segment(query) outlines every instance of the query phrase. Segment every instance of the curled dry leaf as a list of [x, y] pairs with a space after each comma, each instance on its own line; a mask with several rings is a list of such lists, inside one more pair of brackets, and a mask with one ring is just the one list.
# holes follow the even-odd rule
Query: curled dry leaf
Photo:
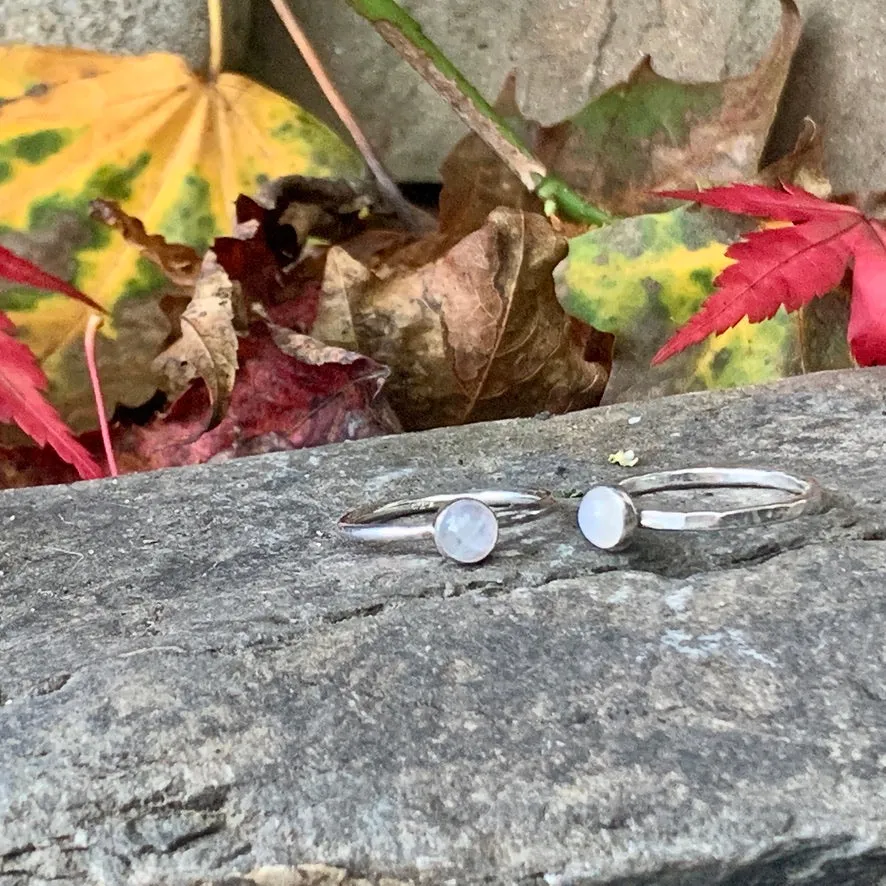
[[557, 235], [542, 216], [504, 208], [492, 212], [481, 229], [463, 238], [441, 257], [417, 268], [398, 268], [395, 260], [384, 279], [361, 267], [340, 248], [329, 251], [321, 305], [328, 299], [341, 299], [342, 289], [348, 301], [359, 351], [393, 368], [386, 390], [405, 427], [412, 429], [535, 414], [542, 411], [560, 413], [597, 404], [605, 384], [608, 366], [584, 359], [591, 330], [566, 316], [554, 293], [552, 269], [566, 253], [566, 241]]
[[237, 338], [233, 323], [234, 284], [218, 263], [214, 253], [210, 250], [204, 258], [193, 296], [181, 317], [181, 337], [156, 358], [152, 367], [161, 379], [160, 385], [171, 399], [176, 399], [185, 391], [195, 377], [199, 376], [205, 381], [212, 410], [209, 427], [213, 427], [219, 422], [227, 407], [234, 384], [237, 367]]
[[118, 231], [129, 243], [139, 249], [143, 256], [157, 265], [171, 282], [184, 287], [194, 286], [199, 275], [201, 264], [200, 256], [194, 248], [185, 244], [170, 243], [160, 234], [148, 234], [141, 220], [125, 212], [115, 200], [95, 199], [90, 202], [89, 207], [91, 217]]
[[806, 117], [803, 121], [803, 126], [791, 151], [787, 154], [764, 167], [751, 181], [756, 184], [760, 184], [770, 187], [777, 187], [786, 182], [791, 183], [823, 199], [830, 199], [833, 192], [831, 184], [824, 170], [824, 144], [821, 130], [811, 117]]

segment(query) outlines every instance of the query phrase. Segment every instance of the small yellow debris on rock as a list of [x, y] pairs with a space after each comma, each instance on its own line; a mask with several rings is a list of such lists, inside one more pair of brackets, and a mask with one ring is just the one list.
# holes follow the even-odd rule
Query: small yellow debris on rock
[[616, 464], [625, 467], [632, 467], [637, 465], [639, 461], [639, 457], [635, 454], [633, 450], [620, 450], [608, 456], [608, 461], [612, 464]]

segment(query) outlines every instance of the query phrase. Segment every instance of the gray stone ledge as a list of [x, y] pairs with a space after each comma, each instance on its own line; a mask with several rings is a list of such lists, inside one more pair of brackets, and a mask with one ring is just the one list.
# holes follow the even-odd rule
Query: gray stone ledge
[[[886, 371], [813, 375], [755, 389], [690, 395], [551, 418], [477, 425], [71, 486], [0, 493], [0, 883], [246, 883], [245, 874], [259, 866], [328, 863], [379, 884], [384, 876], [417, 883], [566, 884], [585, 886], [712, 886], [716, 884], [878, 884], [886, 874], [886, 510], [882, 497], [886, 440]], [[547, 486], [562, 492], [625, 476], [605, 456], [629, 446], [641, 456], [641, 470], [710, 463], [766, 463], [818, 477], [830, 493], [826, 512], [781, 526], [728, 533], [644, 536], [629, 552], [604, 556], [583, 544], [568, 512], [505, 534], [495, 556], [479, 567], [459, 568], [419, 544], [377, 549], [344, 543], [332, 523], [343, 509], [370, 498], [501, 484]], [[304, 877], [295, 883], [342, 883], [342, 879]]]

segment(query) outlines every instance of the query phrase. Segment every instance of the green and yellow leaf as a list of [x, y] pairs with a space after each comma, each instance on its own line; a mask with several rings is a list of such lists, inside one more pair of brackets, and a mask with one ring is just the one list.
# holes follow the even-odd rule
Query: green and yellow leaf
[[[118, 403], [134, 405], [150, 397], [156, 383], [150, 368], [169, 331], [156, 302], [170, 284], [136, 249], [89, 217], [89, 202], [97, 197], [115, 201], [153, 232], [203, 252], [216, 236], [231, 232], [234, 201], [239, 193], [253, 193], [268, 179], [289, 173], [316, 176], [360, 175], [361, 163], [328, 129], [289, 101], [241, 75], [225, 73], [207, 81], [190, 71], [179, 57], [161, 53], [140, 57], [119, 57], [79, 50], [16, 45], [0, 48], [0, 241], [56, 275], [72, 281], [112, 313], [109, 331], [99, 350], [101, 376], [111, 410]], [[52, 399], [66, 420], [80, 430], [95, 424], [85, 372], [76, 371], [87, 309], [60, 297], [17, 287], [0, 292], [0, 310], [5, 310], [50, 377]]]
[[602, 331], [615, 334], [614, 364], [603, 402], [613, 402], [640, 399], [695, 390], [731, 387], [768, 381], [814, 369], [835, 368], [851, 365], [845, 345], [845, 327], [841, 331], [839, 322], [815, 323], [816, 317], [803, 312], [788, 315], [782, 310], [767, 323], [751, 325], [745, 320], [732, 329], [678, 355], [660, 366], [651, 367], [651, 358], [672, 333], [692, 316], [712, 290], [715, 277], [731, 262], [724, 251], [755, 223], [745, 218], [685, 206], [669, 212], [633, 217], [571, 239], [569, 254], [556, 271], [558, 295], [566, 311]]
[[709, 83], [684, 83], [657, 74], [647, 56], [624, 81], [594, 99], [567, 121], [538, 131], [533, 145], [539, 158], [585, 198], [619, 215], [630, 215], [662, 210], [663, 202], [650, 191], [747, 180], [756, 173], [801, 31], [801, 19], [794, 0], [780, 0], [782, 11], [781, 24], [766, 54], [749, 74]]

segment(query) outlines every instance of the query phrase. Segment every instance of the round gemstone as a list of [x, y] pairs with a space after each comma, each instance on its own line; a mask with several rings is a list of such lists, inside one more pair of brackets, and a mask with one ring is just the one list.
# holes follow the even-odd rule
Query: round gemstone
[[450, 503], [439, 512], [434, 522], [434, 536], [437, 547], [441, 554], [462, 563], [476, 563], [487, 557], [495, 546], [498, 536], [498, 523], [495, 515], [490, 508], [476, 499], [464, 498]]
[[582, 499], [578, 511], [578, 525], [584, 536], [597, 547], [606, 550], [613, 550], [625, 545], [638, 524], [638, 517], [636, 509], [627, 493], [617, 487], [597, 486], [589, 490]]

